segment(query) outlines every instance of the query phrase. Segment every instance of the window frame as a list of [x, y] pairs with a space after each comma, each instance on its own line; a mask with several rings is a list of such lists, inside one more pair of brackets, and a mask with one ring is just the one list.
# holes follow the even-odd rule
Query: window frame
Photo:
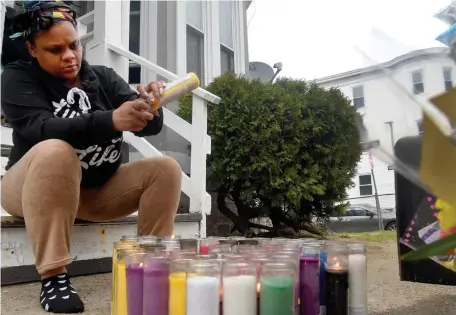
[[[372, 176], [370, 173], [367, 173], [363, 174], [359, 174], [358, 177], [358, 183], [360, 196], [372, 196], [373, 194], [373, 185]], [[363, 176], [369, 176], [370, 179], [370, 183], [368, 184], [361, 184], [361, 177], [365, 177]], [[370, 187], [370, 194], [366, 194], [362, 192], [362, 187]]]
[[[411, 73], [412, 81], [412, 86], [413, 94], [416, 95], [422, 94], [425, 92], [424, 79], [423, 70], [416, 70]], [[418, 74], [420, 75], [420, 79], [419, 81], [415, 81], [415, 75]]]
[[[449, 67], [444, 67], [443, 70], [443, 75], [445, 91], [450, 91], [452, 88], [453, 90], [453, 68]], [[450, 78], [450, 80], [447, 80], [446, 74], [449, 74]]]
[[[365, 107], [365, 98], [364, 85], [358, 85], [352, 87], [352, 100], [353, 106], [357, 109], [359, 109]], [[357, 89], [361, 89], [362, 95], [363, 96], [359, 96], [355, 97], [355, 90]], [[357, 101], [361, 101], [359, 102], [363, 104], [357, 104]]]

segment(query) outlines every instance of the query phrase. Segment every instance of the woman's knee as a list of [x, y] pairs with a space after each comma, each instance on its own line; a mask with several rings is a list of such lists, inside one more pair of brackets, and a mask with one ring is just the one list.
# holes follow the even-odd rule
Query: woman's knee
[[168, 180], [172, 180], [174, 179], [180, 181], [182, 176], [182, 170], [178, 162], [174, 158], [167, 156], [159, 156], [143, 160], [147, 165], [154, 169], [158, 170], [158, 174], [159, 174]]
[[34, 146], [31, 150], [33, 155], [33, 163], [43, 166], [47, 165], [52, 167], [53, 171], [60, 171], [72, 173], [76, 173], [80, 178], [81, 174], [81, 168], [79, 159], [73, 147], [66, 142], [61, 140], [55, 139], [51, 139], [40, 142]]

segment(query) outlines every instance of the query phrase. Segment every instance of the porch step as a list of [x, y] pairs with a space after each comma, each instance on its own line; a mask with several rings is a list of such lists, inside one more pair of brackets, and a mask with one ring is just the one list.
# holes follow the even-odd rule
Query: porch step
[[[112, 245], [123, 235], [136, 233], [137, 216], [130, 216], [125, 218], [105, 223], [96, 223], [78, 220], [73, 228], [71, 254], [74, 262], [68, 268], [69, 273], [74, 276], [78, 276], [112, 272]], [[1, 285], [13, 284], [38, 281], [39, 277], [34, 266], [34, 256], [28, 240], [23, 219], [2, 214], [1, 223]], [[194, 237], [198, 235], [202, 218], [200, 213], [177, 214], [175, 221], [174, 233], [183, 237]]]

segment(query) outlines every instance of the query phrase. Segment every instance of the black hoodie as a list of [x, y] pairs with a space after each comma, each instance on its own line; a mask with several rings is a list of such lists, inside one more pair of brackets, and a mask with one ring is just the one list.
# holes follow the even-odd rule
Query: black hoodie
[[[138, 95], [113, 69], [102, 66], [91, 66], [84, 60], [82, 64], [81, 71], [82, 89], [76, 88], [68, 88], [62, 80], [53, 76], [42, 70], [35, 60], [31, 62], [18, 61], [8, 64], [1, 75], [1, 107], [9, 123], [13, 129], [13, 147], [6, 170], [10, 168], [37, 143], [49, 139], [60, 139], [70, 144], [75, 150], [81, 162], [82, 172], [82, 187], [94, 187], [102, 185], [116, 172], [122, 161], [122, 132], [115, 130], [112, 119], [113, 110], [117, 108], [125, 102], [136, 99]], [[160, 116], [155, 118], [140, 132], [134, 133], [138, 136], [156, 135], [161, 131], [163, 123], [163, 110], [159, 109]]]

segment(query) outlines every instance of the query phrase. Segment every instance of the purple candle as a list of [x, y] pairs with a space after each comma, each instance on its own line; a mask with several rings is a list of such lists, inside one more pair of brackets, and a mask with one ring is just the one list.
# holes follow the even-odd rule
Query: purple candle
[[142, 264], [131, 264], [126, 266], [126, 276], [127, 298], [127, 305], [128, 315], [143, 315], [143, 268]]
[[300, 259], [300, 308], [299, 315], [318, 315], [320, 312], [319, 289], [319, 247], [315, 246], [306, 246], [302, 248], [302, 253]]
[[147, 260], [144, 270], [143, 285], [143, 315], [168, 315], [169, 299], [169, 261], [163, 258], [154, 257]]

